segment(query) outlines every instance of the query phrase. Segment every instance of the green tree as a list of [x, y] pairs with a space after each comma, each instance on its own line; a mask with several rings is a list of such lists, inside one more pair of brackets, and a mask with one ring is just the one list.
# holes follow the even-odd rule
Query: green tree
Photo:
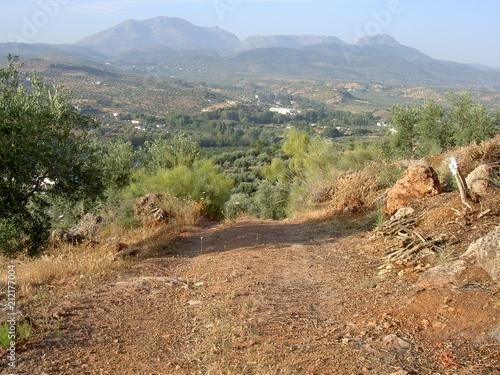
[[483, 141], [491, 137], [496, 133], [494, 117], [490, 115], [482, 104], [475, 104], [472, 95], [467, 92], [462, 93], [449, 93], [448, 100], [452, 108], [448, 115], [449, 125], [453, 134], [452, 138], [455, 145], [460, 146], [466, 146], [472, 143]]
[[289, 192], [289, 186], [281, 182], [279, 182], [275, 185], [264, 179], [253, 197], [253, 203], [250, 209], [250, 213], [264, 219], [282, 220], [287, 217], [286, 209], [288, 204]]
[[152, 142], [146, 142], [146, 153], [149, 160], [147, 164], [148, 169], [154, 171], [157, 169], [169, 169], [182, 165], [190, 167], [200, 156], [200, 152], [198, 144], [191, 138], [182, 135], [178, 135], [170, 139], [157, 139]]
[[70, 201], [84, 201], [91, 202], [101, 195], [104, 189], [101, 179], [101, 172], [96, 151], [86, 132], [93, 127], [93, 123], [87, 118], [77, 113], [69, 104], [68, 95], [59, 87], [51, 87], [45, 84], [40, 77], [21, 73], [19, 69], [22, 64], [15, 58], [9, 55], [7, 68], [0, 69], [0, 252], [12, 256], [23, 250], [27, 250], [28, 254], [34, 255], [41, 250], [46, 242], [50, 225], [48, 211], [53, 196]]
[[415, 128], [420, 119], [420, 111], [418, 107], [414, 106], [403, 106], [397, 105], [392, 108], [393, 119], [392, 117], [392, 125], [394, 129], [394, 132], [391, 136], [389, 145], [390, 149], [389, 152], [397, 156], [406, 155], [412, 153], [415, 140]]
[[443, 108], [440, 106], [432, 99], [427, 99], [424, 104], [424, 105], [419, 108], [419, 118], [415, 128], [415, 136], [417, 143], [417, 154], [424, 156], [440, 152], [443, 147], [449, 146], [450, 134], [448, 123], [444, 118], [445, 114]]
[[117, 140], [112, 142], [106, 143], [97, 142], [97, 147], [101, 156], [101, 166], [103, 173], [103, 182], [106, 187], [103, 204], [107, 206], [111, 205], [118, 206], [120, 203], [122, 191], [130, 184], [135, 166], [140, 156], [142, 156], [140, 152], [136, 152], [131, 142], [127, 142], [122, 140]]

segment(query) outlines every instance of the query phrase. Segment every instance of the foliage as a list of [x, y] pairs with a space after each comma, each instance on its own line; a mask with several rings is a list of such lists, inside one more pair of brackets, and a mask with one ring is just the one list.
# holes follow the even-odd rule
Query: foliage
[[222, 218], [224, 205], [230, 196], [233, 181], [225, 175], [220, 167], [215, 165], [209, 160], [196, 160], [192, 166], [180, 165], [172, 169], [159, 169], [153, 174], [149, 174], [144, 170], [137, 171], [133, 177], [133, 182], [124, 190], [125, 198], [137, 198], [145, 195], [149, 193], [159, 193], [196, 202], [200, 204], [202, 214], [209, 218], [216, 219]]
[[469, 93], [449, 93], [448, 100], [452, 107], [451, 111], [449, 112], [448, 119], [453, 134], [452, 138], [455, 146], [466, 146], [478, 142], [483, 141], [491, 137], [495, 134], [496, 130], [494, 125], [495, 121], [494, 117], [488, 113], [483, 104], [474, 104], [472, 95]]
[[11, 325], [7, 322], [5, 320], [0, 326], [0, 345], [5, 348], [9, 348], [10, 346], [11, 341], [14, 341], [9, 337], [10, 333], [10, 329]]
[[103, 155], [102, 160], [103, 176], [105, 185], [108, 190], [120, 190], [126, 187], [130, 182], [132, 173], [136, 159], [135, 152], [133, 146], [130, 142], [126, 142], [122, 140], [119, 140], [102, 145], [101, 146], [101, 151]]
[[198, 144], [192, 139], [183, 135], [179, 135], [169, 139], [157, 139], [151, 142], [147, 142], [145, 146], [147, 157], [148, 155], [147, 168], [152, 171], [159, 169], [168, 169], [180, 166], [184, 166], [188, 167], [192, 166], [194, 162], [200, 158], [200, 152]]
[[37, 75], [30, 76], [20, 73], [18, 59], [8, 56], [8, 68], [0, 69], [0, 228], [0, 252], [13, 256], [25, 248], [30, 255], [35, 255], [43, 246], [48, 236], [49, 218], [47, 213], [52, 195], [73, 202], [82, 201], [91, 202], [101, 195], [104, 188], [101, 179], [101, 173], [95, 151], [86, 133], [93, 125], [89, 119], [77, 113], [68, 103], [68, 95], [59, 87], [49, 87]]
[[401, 156], [406, 155], [412, 152], [415, 138], [415, 128], [420, 116], [419, 110], [415, 105], [404, 107], [397, 105], [392, 108], [393, 117], [392, 122], [395, 131], [390, 140], [390, 149], [392, 153]]
[[228, 201], [225, 204], [224, 209], [224, 213], [226, 217], [230, 219], [234, 219], [238, 217], [238, 215], [251, 212], [253, 201], [252, 197], [249, 195], [241, 192], [239, 193], [232, 194]]
[[380, 155], [380, 151], [376, 147], [372, 147], [368, 148], [359, 147], [351, 151], [346, 151], [341, 154], [338, 159], [336, 163], [336, 167], [342, 170], [359, 170], [363, 168], [365, 164], [373, 160]]
[[388, 155], [399, 157], [415, 156], [420, 157], [438, 153], [445, 147], [464, 146], [483, 141], [491, 137], [496, 133], [495, 124], [495, 117], [487, 111], [483, 104], [474, 104], [474, 99], [470, 93], [449, 93], [448, 99], [451, 109], [446, 111], [432, 100], [427, 100], [422, 106], [394, 106], [392, 110], [393, 116], [392, 122], [395, 132], [389, 136], [385, 150]]
[[95, 166], [103, 172], [101, 177], [104, 190], [102, 196], [95, 200], [95, 204], [91, 205], [84, 202], [69, 202], [63, 197], [52, 197], [50, 200], [51, 205], [50, 212], [53, 222], [53, 226], [60, 228], [65, 228], [75, 225], [82, 216], [90, 211], [106, 211], [111, 207], [119, 207], [121, 203], [122, 193], [123, 189], [129, 185], [136, 165], [141, 157], [140, 152], [135, 151], [132, 144], [119, 139], [113, 142], [101, 141], [93, 138], [96, 162]]
[[381, 231], [388, 218], [387, 216], [382, 209], [380, 209], [376, 211], [375, 224], [375, 230], [377, 233]]
[[286, 209], [288, 200], [289, 192], [288, 186], [280, 182], [275, 185], [265, 179], [259, 187], [253, 198], [254, 202], [250, 210], [250, 213], [264, 219], [282, 220], [287, 217]]
[[[32, 324], [26, 319], [21, 319], [23, 320], [15, 322], [15, 334], [17, 338], [22, 339], [26, 339], [30, 337], [32, 332], [33, 328]], [[11, 324], [5, 320], [0, 326], [0, 345], [6, 348], [10, 347], [13, 340], [10, 336], [11, 336]]]
[[282, 150], [288, 159], [286, 162], [279, 158], [273, 159], [270, 165], [263, 170], [264, 175], [273, 178], [278, 178], [283, 181], [296, 177], [304, 180], [309, 174], [325, 174], [337, 158], [337, 155], [331, 141], [317, 136], [312, 137], [306, 133], [296, 129], [292, 129], [287, 134], [286, 139], [282, 146]]

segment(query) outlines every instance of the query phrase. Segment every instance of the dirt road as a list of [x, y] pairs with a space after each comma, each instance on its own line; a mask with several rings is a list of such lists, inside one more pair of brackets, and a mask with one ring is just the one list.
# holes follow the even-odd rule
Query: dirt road
[[244, 217], [235, 222], [188, 228], [170, 245], [162, 257], [136, 261], [129, 267], [115, 272], [87, 290], [67, 291], [47, 307], [52, 329], [39, 330], [20, 352], [18, 374], [113, 374], [147, 375], [168, 374], [408, 374], [498, 374], [498, 346], [490, 341], [492, 320], [499, 316], [492, 295], [483, 286], [485, 278], [480, 272], [468, 275], [463, 285], [420, 290], [413, 286], [417, 276], [379, 278], [378, 274], [385, 252], [383, 241], [366, 231], [374, 226], [369, 220], [340, 222], [336, 219], [271, 222]]

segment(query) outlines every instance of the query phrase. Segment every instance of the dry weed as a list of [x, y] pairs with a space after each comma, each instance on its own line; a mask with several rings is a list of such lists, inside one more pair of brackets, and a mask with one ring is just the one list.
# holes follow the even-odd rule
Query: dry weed
[[359, 172], [349, 172], [338, 177], [330, 203], [330, 208], [340, 210], [350, 206], [370, 206], [372, 202], [378, 197], [379, 185], [378, 178], [368, 170], [364, 170]]
[[17, 283], [17, 289], [20, 296], [29, 298], [35, 295], [40, 287], [49, 285], [62, 284], [70, 278], [85, 279], [87, 280], [98, 276], [111, 269], [120, 268], [120, 263], [114, 262], [114, 254], [103, 252], [101, 248], [96, 246], [87, 246], [83, 245], [77, 246], [67, 244], [52, 249], [42, 256], [34, 259], [25, 258], [14, 261], [5, 259], [1, 260], [4, 269], [9, 264], [16, 263]]

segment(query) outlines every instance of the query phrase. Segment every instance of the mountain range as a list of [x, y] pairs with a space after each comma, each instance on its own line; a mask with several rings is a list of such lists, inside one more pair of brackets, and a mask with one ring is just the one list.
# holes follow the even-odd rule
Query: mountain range
[[454, 62], [436, 60], [415, 49], [401, 44], [389, 35], [367, 35], [351, 46], [335, 36], [294, 35], [253, 36], [241, 41], [233, 34], [217, 27], [199, 27], [183, 19], [168, 17], [157, 17], [143, 21], [129, 20], [72, 44], [61, 45], [6, 43], [0, 44], [0, 55], [19, 54], [22, 59], [39, 58], [52, 61], [55, 55], [75, 65], [75, 58], [83, 65], [119, 70], [130, 66], [155, 65], [155, 74], [166, 73], [177, 68], [202, 69], [209, 71], [286, 75], [295, 77], [418, 84], [423, 85], [450, 85], [500, 90], [500, 71], [480, 65], [473, 66]]

